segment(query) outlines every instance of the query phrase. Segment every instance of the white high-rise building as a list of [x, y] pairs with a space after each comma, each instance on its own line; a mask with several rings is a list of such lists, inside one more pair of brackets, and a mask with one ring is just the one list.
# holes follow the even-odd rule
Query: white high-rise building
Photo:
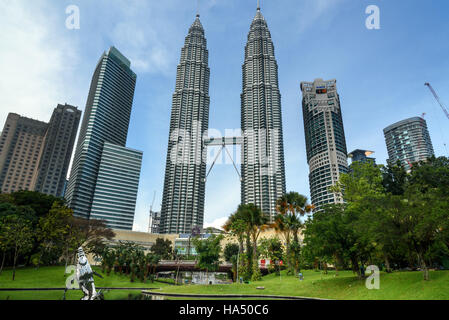
[[302, 103], [307, 155], [309, 167], [309, 179], [311, 198], [311, 202], [317, 209], [326, 204], [340, 203], [343, 202], [342, 196], [329, 192], [329, 187], [336, 184], [340, 177], [340, 173], [348, 173], [347, 154], [347, 150], [339, 96], [337, 92], [336, 83], [335, 79], [325, 81], [321, 79], [317, 79], [312, 82], [301, 82], [301, 89], [303, 98]]

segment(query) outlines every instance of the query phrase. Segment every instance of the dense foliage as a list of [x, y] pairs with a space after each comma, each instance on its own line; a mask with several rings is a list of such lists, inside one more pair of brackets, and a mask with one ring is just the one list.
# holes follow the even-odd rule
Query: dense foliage
[[73, 263], [76, 256], [76, 249], [83, 245], [86, 252], [98, 255], [106, 245], [105, 241], [113, 238], [114, 234], [112, 230], [108, 229], [103, 221], [95, 220], [87, 220], [75, 218], [72, 210], [66, 207], [62, 199], [36, 192], [26, 191], [21, 191], [9, 194], [0, 194], [0, 251], [1, 257], [0, 274], [5, 266], [12, 266], [14, 280], [16, 265], [34, 265], [38, 267], [42, 265], [55, 265], [61, 263]]
[[424, 274], [424, 279], [429, 280], [429, 268], [449, 267], [449, 158], [433, 158], [414, 164], [408, 173], [399, 163], [385, 167], [373, 165], [372, 163], [354, 163], [350, 173], [341, 175], [340, 182], [331, 190], [342, 195], [346, 203], [326, 206], [306, 222], [303, 259], [305, 264], [317, 266], [322, 263], [335, 265], [336, 269], [349, 267], [361, 277], [365, 265], [377, 265], [389, 272], [393, 269], [422, 269]]

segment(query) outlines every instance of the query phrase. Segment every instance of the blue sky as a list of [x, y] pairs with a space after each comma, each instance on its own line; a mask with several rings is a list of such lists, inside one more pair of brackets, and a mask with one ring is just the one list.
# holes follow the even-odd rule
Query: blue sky
[[[449, 142], [449, 123], [423, 82], [430, 81], [443, 101], [449, 105], [449, 2], [442, 0], [369, 0], [262, 0], [262, 10], [271, 31], [279, 67], [279, 79], [282, 101], [287, 189], [309, 195], [308, 176], [301, 105], [300, 82], [336, 78], [341, 101], [348, 151], [358, 148], [374, 150], [379, 163], [385, 163], [387, 155], [382, 129], [394, 122], [425, 113], [436, 154], [449, 156], [444, 144]], [[144, 151], [134, 230], [147, 230], [149, 206], [156, 190], [155, 210], [161, 203], [171, 103], [180, 51], [189, 27], [195, 18], [196, 0], [141, 0], [75, 0], [65, 1], [34, 0], [1, 1], [0, 10], [4, 16], [0, 21], [1, 34], [0, 67], [3, 72], [0, 82], [0, 123], [4, 122], [9, 111], [48, 122], [55, 104], [68, 102], [84, 110], [92, 73], [100, 56], [109, 46], [114, 45], [131, 60], [132, 68], [138, 76], [127, 146]], [[256, 10], [256, 0], [201, 0], [200, 5], [201, 18], [208, 42], [210, 70], [210, 127], [225, 133], [225, 129], [238, 129], [240, 125], [241, 70], [247, 34]], [[217, 164], [206, 183], [206, 224], [220, 225], [240, 202], [240, 183], [232, 164]], [[365, 26], [365, 8], [372, 3], [380, 7], [381, 30], [368, 30]], [[66, 7], [73, 4], [80, 8], [80, 30], [69, 30], [65, 27]]]

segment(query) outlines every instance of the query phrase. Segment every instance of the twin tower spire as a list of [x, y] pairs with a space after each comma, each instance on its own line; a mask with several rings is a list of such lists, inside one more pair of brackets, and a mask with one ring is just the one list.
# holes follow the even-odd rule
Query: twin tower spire
[[[198, 13], [186, 37], [177, 71], [176, 85], [172, 100], [170, 131], [167, 154], [163, 196], [161, 212], [161, 233], [191, 233], [195, 227], [203, 228], [205, 193], [207, 148], [208, 143], [202, 136], [209, 128], [209, 108], [210, 104], [209, 89], [210, 70], [208, 64], [208, 51], [204, 30]], [[267, 24], [260, 11], [260, 1], [257, 1], [257, 13], [251, 25], [245, 50], [245, 60], [242, 67], [243, 77], [241, 100], [241, 116], [242, 136], [229, 140], [240, 143], [242, 149], [241, 170], [241, 204], [254, 203], [273, 221], [276, 214], [276, 200], [286, 192], [281, 106], [281, 97], [278, 85], [278, 68], [274, 53], [274, 47]], [[225, 208], [231, 213], [235, 208]]]

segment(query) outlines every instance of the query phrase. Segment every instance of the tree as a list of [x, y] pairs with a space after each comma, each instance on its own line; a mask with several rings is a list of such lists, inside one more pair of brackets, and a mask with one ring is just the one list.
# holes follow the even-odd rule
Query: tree
[[[73, 218], [72, 227], [78, 230], [79, 234], [78, 246], [86, 246], [86, 252], [98, 254], [102, 251], [101, 250], [105, 245], [104, 241], [111, 240], [115, 237], [115, 233], [111, 229], [107, 227], [106, 221], [103, 220], [91, 219]], [[95, 250], [97, 252], [92, 252]]]
[[239, 253], [240, 249], [239, 250], [239, 245], [234, 243], [227, 243], [224, 249], [224, 257], [227, 262], [232, 263], [233, 267], [232, 266], [233, 271], [233, 275], [234, 281], [237, 281], [237, 277], [236, 272], [237, 274], [237, 269]]
[[54, 196], [41, 193], [33, 191], [18, 191], [11, 194], [12, 199], [14, 204], [18, 206], [27, 206], [31, 207], [36, 214], [38, 218], [43, 216], [47, 214], [51, 209], [54, 203], [54, 202], [58, 202], [60, 205], [64, 205], [64, 199], [55, 197]]
[[172, 244], [170, 240], [165, 240], [162, 238], [157, 238], [155, 243], [150, 249], [152, 253], [157, 255], [162, 259], [171, 259], [173, 250], [172, 249]]
[[277, 237], [273, 237], [271, 238], [267, 238], [261, 239], [259, 246], [259, 250], [262, 256], [269, 259], [273, 263], [270, 263], [270, 269], [278, 275], [281, 273], [278, 267], [276, 270], [275, 266], [279, 261], [283, 260], [283, 246], [281, 240]]
[[398, 159], [396, 165], [389, 164], [385, 167], [381, 167], [382, 173], [382, 184], [386, 192], [395, 195], [403, 195], [405, 191], [405, 185], [407, 181], [407, 173], [404, 167]]
[[38, 263], [38, 267], [41, 260], [43, 253], [50, 250], [55, 249], [61, 254], [64, 242], [64, 239], [70, 231], [71, 226], [70, 221], [73, 217], [73, 211], [70, 209], [64, 206], [59, 202], [55, 202], [48, 214], [40, 218], [37, 233], [37, 237], [41, 244], [42, 248]]
[[[156, 254], [149, 253], [146, 255], [147, 267], [147, 271], [146, 275], [150, 274], [151, 276], [151, 281], [153, 284], [154, 280], [156, 271], [157, 264], [158, 265], [160, 260], [160, 256]], [[145, 282], [146, 282], [147, 275], [145, 276]]]
[[101, 258], [102, 272], [107, 274], [109, 276], [114, 267], [114, 265], [116, 258], [116, 252], [113, 248], [105, 247], [101, 255]]
[[304, 243], [308, 246], [319, 250], [315, 255], [321, 259], [325, 266], [334, 258], [337, 264], [343, 260], [348, 259], [352, 265], [352, 269], [360, 278], [359, 262], [366, 257], [366, 252], [369, 251], [369, 246], [361, 238], [354, 226], [357, 221], [357, 216], [354, 211], [348, 210], [345, 204], [333, 204], [323, 206], [322, 210], [314, 213], [313, 219], [309, 219], [306, 223], [306, 227], [304, 233]]
[[16, 265], [20, 254], [26, 253], [32, 248], [33, 240], [33, 231], [31, 226], [31, 222], [19, 216], [14, 215], [10, 215], [3, 219], [2, 228], [5, 233], [6, 237], [6, 242], [10, 244], [13, 251], [13, 271], [12, 280], [15, 280], [16, 269]]
[[229, 217], [223, 228], [226, 232], [230, 232], [231, 234], [237, 238], [239, 245], [239, 249], [242, 254], [244, 251], [244, 240], [246, 229], [246, 224], [244, 220], [241, 216], [240, 212], [236, 212]]
[[[287, 254], [286, 252], [287, 264], [291, 272], [293, 269], [296, 275], [299, 263], [300, 246], [298, 235], [303, 226], [300, 218], [313, 210], [314, 206], [308, 203], [307, 197], [303, 196], [296, 192], [289, 192], [278, 199], [276, 209], [278, 213], [272, 226], [279, 233], [283, 235], [286, 245]], [[291, 253], [292, 246], [291, 243], [293, 239], [295, 251]]]
[[252, 241], [252, 251], [251, 255], [248, 259], [248, 270], [251, 270], [250, 265], [250, 260], [252, 256], [252, 265], [251, 279], [254, 281], [260, 280], [261, 276], [260, 270], [258, 266], [257, 255], [257, 241], [260, 234], [264, 229], [268, 228], [268, 219], [266, 215], [256, 205], [249, 203], [251, 204], [241, 204], [237, 209], [238, 214], [245, 223], [246, 229], [248, 235], [247, 240], [248, 242]]
[[[246, 223], [242, 216], [241, 211], [237, 211], [231, 215], [223, 227], [224, 230], [230, 233], [230, 235], [236, 237], [238, 241], [239, 247], [239, 261], [237, 262], [240, 275], [241, 274], [245, 274], [248, 279], [250, 276], [251, 256], [249, 253], [251, 245], [250, 244], [250, 237], [247, 232]], [[245, 254], [244, 247], [245, 238], [246, 238], [247, 250], [247, 254]], [[245, 267], [245, 261], [249, 264]]]
[[223, 238], [221, 235], [217, 236], [213, 235], [206, 239], [194, 238], [193, 243], [198, 255], [198, 259], [197, 266], [202, 269], [206, 269], [206, 276], [207, 280], [209, 271], [214, 271], [218, 270], [220, 257], [221, 247], [220, 243]]
[[2, 273], [6, 257], [6, 254], [9, 249], [11, 249], [11, 239], [7, 234], [7, 229], [4, 222], [2, 221], [1, 220], [5, 219], [5, 217], [1, 217], [3, 218], [0, 218], [0, 251], [2, 252], [2, 258], [0, 268], [0, 275]]
[[432, 248], [439, 246], [438, 243], [447, 247], [447, 239], [441, 236], [448, 224], [449, 216], [449, 159], [444, 157], [437, 158], [433, 157], [415, 164], [412, 168], [404, 195], [405, 210], [402, 211], [402, 216], [403, 222], [407, 227], [407, 232], [404, 233], [405, 240], [409, 242], [411, 247], [415, 251], [424, 274], [424, 279], [429, 281], [429, 275], [428, 268], [434, 256], [432, 256]]

